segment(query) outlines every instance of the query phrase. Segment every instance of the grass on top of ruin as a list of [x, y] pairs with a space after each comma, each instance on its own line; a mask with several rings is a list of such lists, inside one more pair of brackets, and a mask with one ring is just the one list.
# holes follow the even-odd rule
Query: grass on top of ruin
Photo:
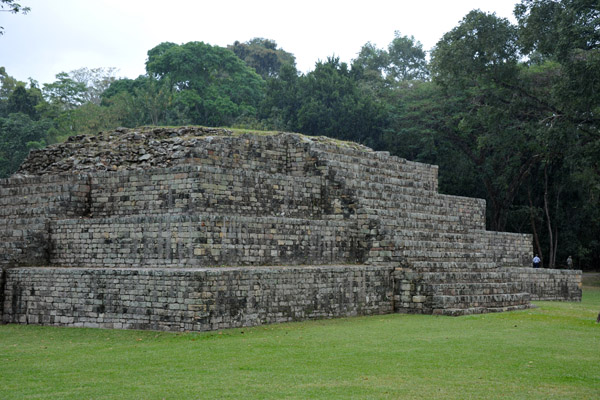
[[202, 333], [168, 333], [144, 331], [124, 331], [9, 325], [0, 326], [0, 399], [172, 399], [247, 398], [422, 399], [514, 398], [525, 399], [596, 399], [600, 397], [600, 325], [595, 322], [600, 306], [600, 287], [585, 287], [582, 303], [536, 302], [538, 308], [516, 312], [458, 317], [414, 315], [392, 315], [313, 321]]
[[[251, 135], [258, 136], [274, 136], [285, 132], [287, 131], [275, 130], [263, 130], [259, 128], [255, 129], [251, 128], [229, 127], [209, 127], [197, 125], [177, 126], [155, 126], [150, 125], [146, 126], [140, 126], [133, 128], [125, 128], [133, 131], [138, 130], [141, 132], [151, 131], [158, 128], [175, 129], [184, 127], [197, 128], [204, 128], [228, 131], [231, 136]], [[352, 141], [333, 138], [325, 136], [315, 136], [303, 134], [295, 132], [286, 132], [289, 133], [293, 133], [301, 137], [309, 138], [311, 140], [325, 143], [345, 148], [349, 148], [362, 151], [367, 151], [369, 148]], [[55, 137], [56, 143], [62, 143], [68, 140], [71, 135]], [[99, 133], [109, 133], [114, 131], [114, 129], [108, 129]], [[183, 138], [189, 138], [191, 137], [185, 134], [184, 133]], [[87, 134], [85, 135], [95, 136], [91, 134]]]

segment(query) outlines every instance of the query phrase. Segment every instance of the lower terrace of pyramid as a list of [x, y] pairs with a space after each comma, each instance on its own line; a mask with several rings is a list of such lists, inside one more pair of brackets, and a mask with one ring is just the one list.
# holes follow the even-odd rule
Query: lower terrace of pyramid
[[[73, 325], [179, 330], [198, 330], [317, 317], [395, 312], [417, 312], [452, 315], [528, 308], [530, 298], [552, 297], [573, 300], [580, 296], [580, 275], [561, 272], [528, 275], [529, 282], [521, 281], [531, 253], [531, 238], [527, 235], [485, 231], [485, 201], [437, 194], [437, 167], [404, 160], [354, 144], [292, 134], [262, 135], [237, 135], [225, 130], [186, 127], [173, 129], [120, 130], [93, 137], [77, 137], [63, 144], [32, 153], [15, 177], [0, 181], [0, 258], [4, 299], [2, 320]], [[175, 302], [186, 310], [170, 317], [156, 308], [175, 306], [145, 298], [140, 305], [127, 299], [134, 294], [167, 299], [150, 293], [163, 286], [154, 281], [167, 274], [180, 285], [190, 276], [205, 277], [204, 268], [222, 277], [211, 282], [234, 293], [227, 298], [209, 294], [214, 287], [181, 288]], [[86, 281], [86, 271], [104, 284], [75, 284], [81, 292], [57, 292], [47, 283]], [[73, 305], [58, 318], [50, 318], [65, 297], [74, 304], [84, 291], [94, 300], [80, 310]], [[258, 311], [263, 301], [274, 307], [274, 297], [296, 305], [273, 313]], [[267, 265], [298, 266], [278, 276], [277, 269], [255, 269]], [[270, 294], [262, 294], [261, 276], [268, 276]], [[214, 266], [236, 267], [236, 282], [224, 278], [234, 272]], [[205, 303], [185, 303], [186, 296], [205, 299]], [[45, 292], [50, 304], [38, 304], [41, 294]], [[133, 309], [149, 317], [127, 315]], [[231, 322], [221, 315], [228, 306]], [[106, 309], [112, 309], [111, 318], [106, 319]], [[248, 295], [256, 301], [250, 308]]]

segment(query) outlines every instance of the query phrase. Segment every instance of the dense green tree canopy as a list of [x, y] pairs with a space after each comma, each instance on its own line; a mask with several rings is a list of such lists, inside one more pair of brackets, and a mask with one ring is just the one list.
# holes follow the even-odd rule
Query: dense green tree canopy
[[295, 58], [292, 54], [277, 48], [277, 44], [274, 40], [259, 38], [254, 38], [247, 42], [243, 43], [236, 41], [233, 45], [229, 45], [228, 49], [232, 50], [235, 54], [249, 66], [253, 68], [265, 80], [279, 75], [281, 67], [285, 65], [295, 66]]
[[389, 55], [385, 50], [377, 48], [378, 47], [369, 42], [362, 46], [357, 58], [353, 62], [352, 66], [354, 69], [358, 69], [366, 74], [371, 74], [377, 77], [383, 77], [390, 63]]
[[17, 113], [25, 114], [32, 118], [36, 119], [38, 115], [36, 108], [36, 106], [42, 102], [42, 96], [40, 90], [36, 88], [26, 89], [24, 85], [19, 84], [12, 92], [8, 98], [5, 111], [6, 114]]
[[298, 91], [300, 104], [297, 115], [298, 123], [297, 127], [300, 132], [315, 135], [324, 135], [341, 139], [359, 142], [378, 149], [382, 144], [382, 139], [385, 116], [385, 111], [370, 93], [363, 92], [352, 78], [351, 72], [346, 64], [340, 62], [338, 58], [330, 58], [325, 62], [318, 62], [313, 70], [299, 80]]
[[148, 74], [158, 80], [168, 79], [176, 91], [175, 102], [181, 114], [188, 123], [214, 125], [231, 124], [244, 115], [254, 115], [264, 93], [264, 81], [230, 50], [200, 42], [191, 42], [181, 45], [175, 45], [171, 43], [163, 43], [149, 51], [146, 66]]
[[6, 101], [12, 92], [16, 87], [18, 83], [16, 79], [8, 75], [6, 71], [5, 67], [0, 67], [0, 102]]
[[7, 176], [15, 171], [27, 155], [31, 148], [37, 148], [45, 146], [45, 139], [47, 132], [50, 127], [51, 121], [46, 119], [38, 121], [32, 120], [28, 115], [21, 113], [12, 113], [5, 117], [0, 119], [0, 176]]
[[62, 72], [56, 75], [56, 81], [52, 83], [44, 85], [44, 93], [49, 102], [53, 103], [65, 110], [72, 110], [84, 104], [85, 100], [85, 95], [87, 87], [85, 83], [76, 81], [65, 72]]
[[525, 128], [519, 112], [527, 99], [511, 89], [520, 87], [516, 29], [507, 20], [478, 11], [471, 11], [456, 28], [444, 35], [432, 53], [432, 68], [434, 81], [444, 88], [448, 96], [463, 100], [461, 107], [455, 111], [456, 124], [442, 134], [471, 161], [480, 174], [489, 199], [491, 228], [495, 230], [505, 230], [507, 215], [520, 186], [529, 172], [535, 158], [535, 151], [526, 133], [530, 131]]
[[298, 93], [298, 83], [299, 79], [297, 70], [293, 65], [287, 64], [283, 64], [276, 79], [268, 79], [267, 82], [265, 97], [261, 104], [259, 117], [270, 127], [277, 129], [291, 131], [297, 130], [297, 122], [298, 110], [300, 106], [300, 101]]
[[389, 63], [387, 70], [388, 75], [393, 79], [397, 81], [416, 80], [423, 80], [428, 78], [429, 74], [426, 58], [426, 54], [422, 47], [421, 43], [415, 40], [414, 37], [401, 36], [400, 32], [396, 31], [395, 37], [388, 47]]
[[422, 47], [421, 43], [415, 40], [414, 37], [403, 36], [396, 30], [394, 39], [388, 46], [387, 50], [377, 48], [370, 42], [363, 46], [352, 64], [355, 76], [362, 80], [370, 81], [372, 85], [377, 85], [385, 84], [391, 87], [398, 82], [413, 80], [427, 80], [429, 76], [429, 70], [426, 58], [426, 54]]
[[516, 28], [506, 19], [499, 18], [492, 14], [487, 14], [480, 11], [471, 11], [461, 22], [458, 26], [444, 35], [433, 50], [431, 67], [435, 81], [443, 86], [455, 86], [464, 87], [468, 85], [475, 85], [478, 81], [482, 83], [493, 82], [509, 82], [516, 74], [519, 57]]
[[[583, 257], [592, 248], [598, 249], [598, 244], [588, 233], [569, 243], [560, 243], [558, 237], [574, 237], [566, 219], [579, 214], [572, 208], [574, 199], [587, 198], [597, 205], [598, 169], [593, 159], [598, 157], [597, 83], [596, 32], [589, 24], [595, 21], [598, 5], [577, 1], [523, 1], [515, 9], [520, 25], [516, 26], [493, 15], [475, 11], [468, 14], [458, 26], [444, 36], [432, 53], [433, 80], [443, 88], [447, 96], [462, 98], [467, 102], [452, 117], [457, 119], [455, 126], [443, 133], [443, 137], [472, 161], [486, 189], [491, 226], [498, 229], [515, 226], [522, 230], [525, 217], [529, 213], [530, 231], [534, 234], [537, 250], [547, 255], [546, 263], [552, 267], [565, 257], [564, 249]], [[587, 228], [579, 230], [594, 231], [593, 225], [598, 223], [597, 213], [589, 211], [590, 221], [582, 222]], [[589, 192], [584, 193], [572, 182], [584, 180]], [[572, 244], [586, 242], [585, 250]], [[540, 243], [547, 243], [545, 252]], [[529, 62], [522, 62], [524, 55]]]
[[600, 48], [600, 7], [596, 0], [522, 0], [515, 8], [515, 15], [518, 19], [520, 42], [526, 54], [535, 52], [544, 57], [551, 58], [561, 61], [568, 60], [573, 54], [573, 50], [589, 51]]

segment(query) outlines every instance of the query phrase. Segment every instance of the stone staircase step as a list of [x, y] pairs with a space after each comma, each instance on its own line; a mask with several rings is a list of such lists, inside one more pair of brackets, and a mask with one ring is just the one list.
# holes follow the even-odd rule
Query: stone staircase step
[[[407, 162], [394, 156], [390, 156], [389, 153], [369, 151], [363, 151], [351, 149], [345, 149], [320, 143], [312, 143], [312, 149], [314, 152], [327, 154], [328, 159], [332, 159], [341, 163], [345, 163], [353, 165], [359, 165], [367, 167], [380, 168], [384, 167], [389, 170], [405, 170], [410, 171], [416, 162]], [[395, 159], [391, 163], [389, 159]]]
[[430, 192], [426, 183], [419, 181], [419, 176], [396, 176], [384, 174], [371, 169], [353, 170], [351, 166], [346, 166], [338, 164], [334, 161], [329, 161], [329, 165], [339, 169], [336, 170], [336, 179], [343, 180], [346, 185], [354, 189], [363, 191], [367, 198], [374, 191], [384, 189], [391, 193], [423, 193], [426, 191]]
[[464, 282], [458, 282], [456, 283], [439, 283], [425, 284], [426, 291], [434, 293], [437, 295], [457, 296], [478, 295], [511, 294], [520, 292], [520, 285], [515, 282], [474, 282], [470, 283]]
[[444, 213], [424, 212], [424, 210], [405, 210], [397, 208], [392, 211], [385, 212], [383, 208], [364, 207], [364, 205], [356, 211], [359, 214], [366, 214], [394, 220], [397, 220], [395, 225], [402, 227], [403, 223], [412, 222], [429, 222], [434, 224], [443, 223], [447, 223], [452, 225], [461, 223], [459, 216]]
[[484, 213], [482, 209], [478, 211], [467, 211], [475, 209], [476, 205], [462, 207], [458, 205], [443, 205], [437, 206], [406, 202], [400, 202], [379, 200], [369, 201], [359, 197], [359, 213], [387, 220], [397, 221], [396, 224], [401, 226], [405, 223], [420, 222], [433, 224], [434, 226], [440, 224], [448, 224], [454, 229], [468, 230], [473, 229], [483, 230], [485, 227], [485, 222]]
[[439, 214], [443, 211], [442, 215], [446, 215], [450, 211], [458, 211], [458, 209], [468, 207], [475, 208], [479, 208], [479, 204], [475, 202], [465, 205], [455, 203], [444, 195], [435, 195], [424, 198], [415, 194], [402, 194], [386, 192], [386, 198], [381, 198], [381, 193], [374, 193], [372, 198], [365, 196], [363, 192], [359, 190], [356, 194], [360, 197], [360, 205], [364, 208], [380, 211], [381, 215], [389, 215], [391, 216], [405, 212], [424, 213], [432, 213]]
[[404, 238], [400, 238], [394, 237], [393, 243], [394, 243], [401, 249], [426, 249], [433, 253], [438, 252], [443, 250], [460, 252], [467, 251], [471, 254], [478, 252], [483, 252], [482, 245], [478, 243], [468, 242], [467, 243], [442, 239], [438, 240], [431, 240], [424, 239], [408, 240]]
[[343, 171], [349, 168], [356, 169], [362, 169], [379, 175], [392, 176], [404, 176], [413, 175], [422, 178], [424, 169], [431, 170], [436, 169], [421, 163], [410, 161], [393, 156], [386, 152], [368, 152], [357, 150], [336, 148], [320, 144], [313, 144], [312, 149], [314, 153], [326, 153], [326, 157], [327, 161], [337, 163]]
[[498, 270], [484, 271], [468, 271], [462, 270], [454, 271], [432, 272], [406, 272], [407, 279], [418, 280], [430, 283], [437, 282], [441, 283], [448, 282], [475, 282], [479, 281], [486, 282], [498, 282], [500, 283], [512, 281], [512, 274], [499, 268]]
[[497, 263], [491, 262], [450, 262], [444, 261], [440, 262], [426, 261], [415, 261], [411, 263], [411, 267], [418, 271], [427, 272], [443, 272], [467, 270], [468, 272], [487, 271], [494, 271], [498, 269]]
[[408, 241], [428, 241], [437, 242], [437, 241], [453, 243], [474, 244], [478, 245], [482, 242], [479, 235], [468, 232], [447, 232], [431, 230], [415, 230], [411, 231], [396, 231], [394, 234], [394, 239]]
[[88, 219], [63, 219], [53, 224], [50, 239], [52, 243], [49, 262], [58, 265], [64, 265], [117, 268], [150, 263], [161, 266], [174, 267], [182, 265], [196, 267], [212, 265], [264, 265], [269, 263], [288, 264], [332, 263], [336, 261], [356, 262], [358, 248], [345, 245], [341, 238], [354, 235], [355, 225], [351, 220], [328, 221], [266, 216], [243, 216], [199, 214], [187, 215], [160, 214]]
[[390, 220], [390, 217], [382, 216], [378, 216], [384, 229], [397, 231], [404, 230], [408, 231], [415, 230], [426, 232], [437, 232], [441, 231], [449, 233], [467, 233], [474, 228], [467, 225], [462, 225], [454, 221], [446, 222], [439, 222], [423, 220], [414, 220], [402, 219]]
[[437, 309], [455, 308], [490, 307], [504, 307], [517, 305], [528, 304], [530, 300], [530, 293], [503, 293], [505, 294], [473, 295], [458, 295], [454, 296], [450, 295], [433, 295], [431, 300], [432, 308]]
[[438, 247], [437, 249], [433, 250], [424, 246], [420, 246], [417, 248], [412, 248], [408, 246], [394, 251], [394, 255], [400, 256], [409, 261], [410, 262], [423, 262], [427, 261], [438, 262], [484, 262], [488, 260], [485, 253], [481, 252], [475, 252], [474, 249], [463, 248], [463, 251], [459, 251], [459, 248], [444, 248]]
[[468, 232], [471, 230], [482, 230], [484, 222], [477, 218], [471, 219], [461, 218], [459, 215], [438, 213], [430, 212], [430, 213], [413, 210], [411, 211], [396, 209], [393, 211], [386, 211], [382, 208], [360, 207], [357, 211], [357, 215], [369, 218], [379, 218], [385, 226], [398, 231], [417, 229], [424, 231], [432, 231], [439, 232], [443, 231], [450, 232]]
[[533, 307], [529, 304], [519, 304], [521, 305], [516, 305], [501, 307], [481, 307], [459, 308], [433, 309], [432, 313], [433, 315], [454, 316], [461, 316], [500, 312], [515, 311], [528, 309]]

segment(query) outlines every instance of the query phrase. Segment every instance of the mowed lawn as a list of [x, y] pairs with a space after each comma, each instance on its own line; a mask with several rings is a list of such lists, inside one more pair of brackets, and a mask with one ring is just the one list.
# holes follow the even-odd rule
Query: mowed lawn
[[443, 398], [454, 399], [600, 399], [600, 325], [595, 322], [600, 306], [600, 287], [585, 286], [582, 303], [536, 302], [538, 308], [524, 311], [461, 317], [447, 317], [412, 315], [393, 315], [314, 321], [203, 333], [169, 333], [6, 325], [0, 327], [0, 399], [199, 399], [248, 398], [425, 399]]

